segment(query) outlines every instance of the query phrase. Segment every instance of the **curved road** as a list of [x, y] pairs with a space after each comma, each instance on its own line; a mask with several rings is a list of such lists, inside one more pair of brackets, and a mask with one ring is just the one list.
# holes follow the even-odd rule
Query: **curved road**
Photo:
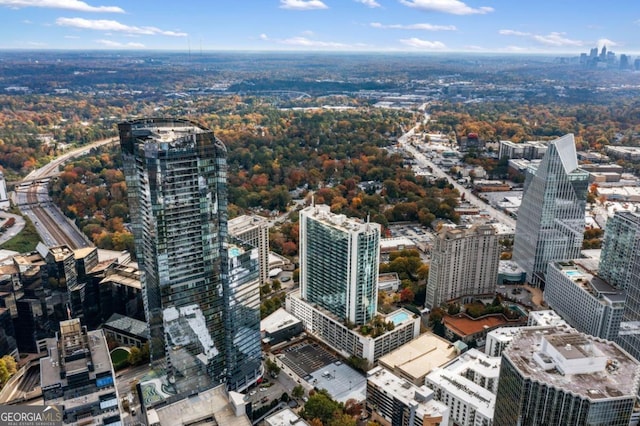
[[67, 245], [72, 249], [93, 246], [72, 221], [68, 220], [57, 207], [52, 204], [49, 198], [47, 183], [38, 181], [58, 175], [60, 166], [71, 159], [86, 155], [93, 148], [116, 142], [119, 139], [114, 137], [97, 141], [85, 146], [69, 151], [53, 160], [46, 165], [29, 173], [22, 182], [16, 185], [16, 201], [21, 212], [32, 220], [43, 242], [49, 247], [61, 245]]

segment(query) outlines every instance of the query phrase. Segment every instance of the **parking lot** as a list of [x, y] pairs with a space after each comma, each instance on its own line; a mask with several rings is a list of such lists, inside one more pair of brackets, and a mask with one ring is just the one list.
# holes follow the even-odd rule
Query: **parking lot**
[[338, 358], [327, 351], [317, 343], [302, 342], [285, 348], [278, 356], [281, 362], [282, 362], [297, 375], [303, 378], [310, 376], [314, 372], [339, 360]]

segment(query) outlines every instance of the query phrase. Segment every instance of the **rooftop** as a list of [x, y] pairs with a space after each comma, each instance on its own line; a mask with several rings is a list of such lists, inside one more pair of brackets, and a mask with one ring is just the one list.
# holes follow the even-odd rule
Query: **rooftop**
[[301, 212], [312, 218], [333, 228], [341, 229], [347, 232], [366, 232], [373, 229], [377, 229], [380, 233], [380, 225], [373, 222], [363, 222], [358, 219], [348, 217], [342, 214], [335, 214], [330, 211], [330, 206], [321, 204], [305, 207]]
[[457, 353], [452, 343], [432, 333], [425, 333], [388, 354], [382, 357], [378, 361], [379, 364], [393, 371], [397, 369], [401, 370], [405, 375], [413, 379], [418, 379], [423, 377], [435, 368], [443, 365], [456, 357]]
[[74, 255], [75, 259], [80, 259], [84, 258], [92, 253], [92, 252], [97, 251], [97, 248], [93, 247], [84, 247], [86, 248], [81, 248], [74, 250]]
[[228, 232], [231, 234], [236, 234], [241, 233], [259, 226], [268, 226], [268, 220], [263, 217], [255, 215], [241, 215], [228, 221]]
[[300, 323], [301, 321], [292, 315], [287, 312], [284, 308], [279, 308], [273, 313], [262, 320], [261, 319], [260, 326], [261, 330], [269, 333], [273, 333], [285, 327], [288, 327], [296, 323]]
[[285, 408], [265, 418], [264, 421], [267, 426], [281, 426], [286, 425], [307, 426], [309, 425], [306, 421], [301, 418], [294, 412], [289, 408]]
[[[463, 338], [487, 330], [507, 325], [511, 323], [502, 314], [492, 315], [487, 315], [477, 319], [473, 319], [463, 314], [459, 314], [454, 316], [448, 315], [443, 316], [443, 321], [444, 325], [457, 335]], [[519, 324], [518, 322], [514, 322], [515, 324]]]
[[442, 416], [448, 418], [449, 409], [446, 405], [433, 399], [434, 392], [423, 385], [419, 386], [410, 383], [406, 380], [398, 377], [389, 371], [379, 366], [371, 370], [367, 374], [367, 380], [372, 384], [381, 389], [384, 389], [385, 394], [391, 395], [396, 399], [407, 405], [417, 404], [416, 411], [416, 415], [421, 418], [436, 418]]
[[612, 302], [624, 302], [626, 297], [624, 291], [616, 288], [611, 285], [606, 281], [595, 275], [579, 261], [567, 261], [563, 262], [555, 262], [551, 264], [556, 270], [560, 272], [574, 284], [600, 301], [600, 303], [608, 305]]
[[234, 409], [230, 403], [223, 384], [214, 388], [165, 406], [149, 410], [149, 418], [157, 418], [161, 426], [193, 425], [191, 424], [212, 425], [237, 426], [248, 426], [252, 425], [246, 415], [239, 416], [235, 416]]
[[567, 391], [584, 398], [592, 400], [621, 397], [635, 397], [640, 379], [640, 363], [614, 343], [609, 341], [573, 331], [566, 332], [562, 327], [528, 327], [522, 329], [520, 333], [505, 350], [503, 354], [520, 372], [525, 377]]
[[131, 334], [144, 338], [148, 338], [149, 333], [146, 322], [142, 321], [132, 318], [116, 313], [114, 313], [105, 323], [104, 325], [116, 330], [124, 331]]

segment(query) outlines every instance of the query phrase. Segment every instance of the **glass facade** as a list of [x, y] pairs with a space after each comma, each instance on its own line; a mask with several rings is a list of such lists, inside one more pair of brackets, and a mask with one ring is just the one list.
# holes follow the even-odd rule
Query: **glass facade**
[[343, 216], [330, 213], [328, 205], [310, 206], [300, 212], [300, 265], [301, 297], [311, 303], [325, 309], [342, 320], [347, 320], [356, 325], [365, 324], [375, 316], [377, 305], [377, 290], [379, 262], [380, 225], [375, 223], [361, 223]]
[[602, 252], [599, 267], [599, 274], [612, 285], [626, 291], [626, 296], [622, 321], [617, 341], [622, 347], [633, 355], [636, 359], [640, 359], [640, 215], [630, 212], [618, 212], [607, 221]]
[[151, 361], [167, 368], [169, 379], [178, 394], [196, 392], [224, 382], [236, 382], [228, 365], [233, 350], [231, 301], [236, 296], [229, 287], [230, 267], [226, 246], [227, 226], [226, 149], [211, 131], [185, 120], [151, 118], [119, 124], [120, 138], [137, 258], [142, 273], [141, 278], [145, 311], [150, 330], [150, 345]]
[[557, 260], [574, 259], [579, 257], [584, 235], [586, 198], [588, 187], [588, 173], [578, 168], [574, 139], [572, 133], [550, 142], [548, 149], [539, 166], [528, 170], [524, 188], [524, 193], [517, 220], [514, 246], [512, 259], [525, 270], [529, 283], [538, 286], [543, 286], [548, 262]]

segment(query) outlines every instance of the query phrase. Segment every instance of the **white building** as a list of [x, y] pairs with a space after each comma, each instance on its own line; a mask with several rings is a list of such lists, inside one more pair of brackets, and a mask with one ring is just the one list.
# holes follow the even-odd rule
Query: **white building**
[[404, 379], [398, 377], [382, 367], [376, 367], [367, 373], [367, 410], [371, 415], [371, 420], [375, 421], [384, 426], [400, 425], [409, 426], [449, 425], [450, 410], [446, 405], [434, 399], [434, 392], [423, 385], [419, 386], [414, 385]]
[[450, 410], [450, 419], [453, 424], [463, 426], [488, 426], [492, 425], [495, 402], [495, 394], [497, 390], [501, 358], [488, 356], [475, 349], [471, 349], [441, 368], [437, 368], [427, 376], [425, 382], [426, 386], [433, 390], [435, 394], [435, 399], [447, 405]]
[[416, 315], [404, 309], [400, 309], [389, 314], [383, 318], [385, 322], [393, 322], [394, 328], [374, 337], [373, 333], [365, 335], [360, 332], [361, 328], [348, 328], [342, 320], [326, 310], [311, 304], [301, 299], [298, 291], [287, 294], [286, 301], [286, 310], [294, 316], [301, 320], [307, 333], [310, 333], [347, 357], [354, 355], [368, 360], [371, 365], [381, 357], [419, 336], [421, 319]]
[[6, 181], [2, 172], [0, 172], [0, 209], [9, 209], [10, 205], [10, 201], [8, 197], [6, 182]]
[[624, 290], [613, 287], [607, 282], [592, 273], [577, 261], [551, 262], [548, 267], [546, 285], [544, 292], [544, 298], [550, 307], [554, 310], [568, 323], [579, 331], [594, 336], [610, 340], [617, 338], [624, 312], [626, 295]]

